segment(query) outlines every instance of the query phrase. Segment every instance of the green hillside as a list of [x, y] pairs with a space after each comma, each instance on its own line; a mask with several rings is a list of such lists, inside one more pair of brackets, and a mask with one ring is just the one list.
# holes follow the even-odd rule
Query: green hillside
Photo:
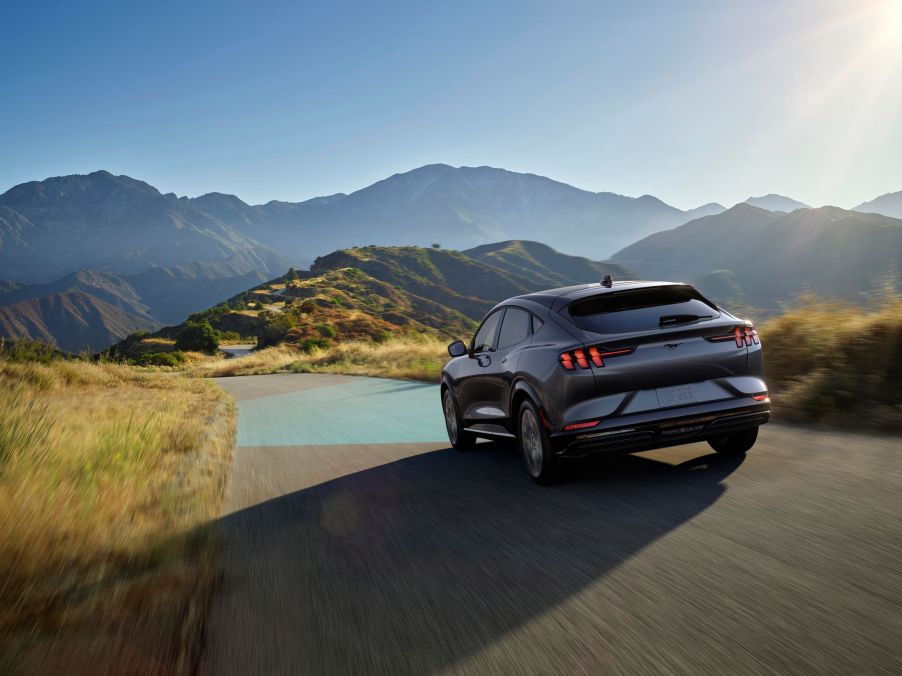
[[[390, 336], [410, 334], [449, 338], [469, 335], [489, 309], [506, 298], [549, 287], [597, 281], [605, 274], [624, 275], [624, 269], [577, 257], [561, 255], [549, 247], [534, 242], [510, 241], [466, 252], [420, 247], [368, 247], [340, 250], [317, 259], [309, 271], [295, 271], [245, 291], [212, 308], [191, 316], [190, 321], [209, 321], [212, 327], [233, 339], [251, 339], [264, 346], [285, 342], [308, 348], [349, 340], [382, 340]], [[168, 340], [171, 346], [184, 327], [180, 324], [139, 340], [126, 341], [116, 349], [132, 356], [142, 352], [164, 350]]]

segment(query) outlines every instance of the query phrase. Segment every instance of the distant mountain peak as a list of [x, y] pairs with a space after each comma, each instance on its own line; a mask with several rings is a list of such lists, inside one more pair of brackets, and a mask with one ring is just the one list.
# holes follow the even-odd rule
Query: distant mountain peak
[[884, 194], [870, 201], [864, 202], [853, 208], [855, 212], [864, 212], [877, 213], [896, 218], [902, 218], [902, 191], [898, 191]]
[[775, 193], [771, 193], [766, 195], [756, 197], [752, 196], [746, 199], [744, 203], [771, 211], [791, 212], [797, 209], [807, 208], [811, 208], [811, 206], [797, 200]]

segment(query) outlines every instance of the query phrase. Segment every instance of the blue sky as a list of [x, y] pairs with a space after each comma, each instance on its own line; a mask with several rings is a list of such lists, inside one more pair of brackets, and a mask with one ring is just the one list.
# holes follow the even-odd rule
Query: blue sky
[[214, 190], [233, 193], [252, 203], [352, 191], [391, 174], [425, 164], [488, 165], [541, 174], [588, 189], [655, 195], [683, 209], [713, 200], [729, 205], [754, 194], [780, 192], [813, 204], [849, 206], [902, 186], [902, 0], [742, 2], [376, 2], [13, 2], [0, 8], [0, 192], [23, 181], [102, 168], [146, 180], [160, 189], [193, 196]]

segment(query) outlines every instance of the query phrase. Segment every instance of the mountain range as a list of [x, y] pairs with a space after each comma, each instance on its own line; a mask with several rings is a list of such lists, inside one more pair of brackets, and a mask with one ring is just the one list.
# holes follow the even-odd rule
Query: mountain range
[[670, 230], [656, 233], [620, 251], [612, 257], [613, 261], [646, 278], [679, 279], [694, 283], [715, 300], [773, 312], [784, 302], [807, 290], [826, 296], [862, 302], [888, 284], [901, 291], [899, 273], [902, 262], [902, 220], [874, 213], [864, 213], [832, 207], [796, 210], [789, 213], [771, 211], [741, 203], [720, 214], [704, 217]]
[[[559, 252], [601, 260], [624, 248], [614, 258], [639, 271], [657, 269], [647, 257], [632, 261], [643, 249], [628, 246], [652, 236], [683, 238], [681, 226], [701, 221], [711, 228], [710, 236], [726, 250], [745, 235], [734, 226], [746, 219], [745, 207], [765, 206], [763, 220], [812, 211], [802, 203], [780, 195], [753, 197], [729, 211], [714, 202], [685, 212], [648, 195], [634, 198], [607, 192], [589, 192], [540, 176], [486, 167], [452, 167], [437, 163], [392, 176], [360, 190], [294, 202], [275, 201], [251, 206], [233, 195], [213, 193], [194, 198], [164, 194], [143, 181], [103, 171], [30, 182], [16, 186], [0, 196], [0, 336], [39, 337], [67, 350], [104, 347], [135, 327], [149, 330], [182, 321], [184, 317], [283, 273], [291, 264], [302, 269], [330, 252], [368, 244], [429, 246], [472, 251], [499, 241], [535, 241], [550, 244]], [[706, 270], [692, 270], [691, 275], [715, 274], [708, 282], [730, 286], [743, 261], [713, 265], [714, 258], [700, 261]], [[856, 207], [857, 211], [895, 211], [902, 193], [893, 193]], [[664, 255], [660, 276], [669, 276], [681, 254], [678, 248]], [[495, 262], [501, 266], [507, 253], [494, 252]], [[520, 271], [535, 278], [539, 265]], [[883, 270], [878, 266], [866, 275], [869, 279]]]

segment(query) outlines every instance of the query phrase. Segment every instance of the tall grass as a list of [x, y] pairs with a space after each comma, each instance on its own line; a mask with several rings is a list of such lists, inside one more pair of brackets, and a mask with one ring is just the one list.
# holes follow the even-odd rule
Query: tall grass
[[232, 404], [218, 389], [206, 382], [173, 374], [156, 374], [124, 365], [87, 363], [83, 361], [13, 362], [0, 359], [0, 656], [0, 672], [13, 671], [49, 673], [170, 673], [189, 670], [205, 599], [215, 576], [216, 539], [207, 525], [217, 514], [234, 432]]
[[823, 301], [809, 295], [802, 297], [782, 315], [764, 324], [760, 329], [764, 348], [767, 382], [772, 390], [777, 418], [845, 425], [865, 425], [902, 431], [902, 299], [889, 296], [868, 309], [837, 302]]
[[326, 372], [420, 380], [438, 382], [443, 364], [448, 360], [446, 342], [430, 337], [409, 337], [405, 336], [382, 342], [360, 341], [344, 341], [322, 349], [315, 348], [308, 352], [286, 345], [263, 349], [243, 358], [214, 360], [198, 365], [190, 371], [194, 375], [204, 377], [217, 377], [262, 374], [282, 371], [301, 372]]

